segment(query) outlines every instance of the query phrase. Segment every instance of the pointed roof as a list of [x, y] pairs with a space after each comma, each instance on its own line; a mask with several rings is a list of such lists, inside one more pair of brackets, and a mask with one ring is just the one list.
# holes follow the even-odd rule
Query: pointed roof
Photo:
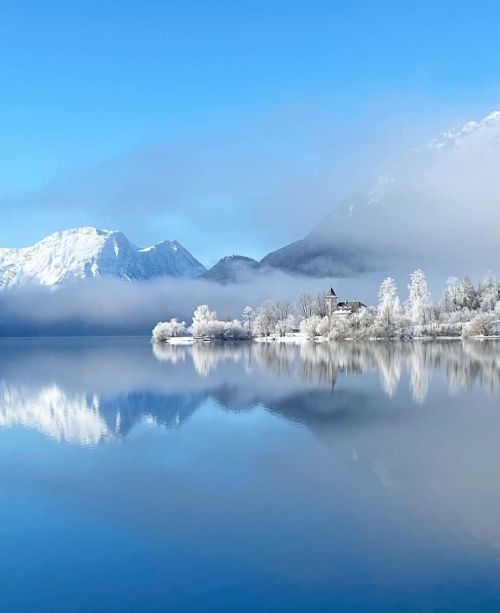
[[331, 287], [327, 295], [334, 296], [336, 297], [336, 294], [332, 287]]

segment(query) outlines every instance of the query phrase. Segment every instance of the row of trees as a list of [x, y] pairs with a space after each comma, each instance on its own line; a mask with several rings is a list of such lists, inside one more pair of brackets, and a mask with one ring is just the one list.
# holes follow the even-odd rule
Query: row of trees
[[408, 338], [418, 336], [486, 336], [498, 333], [500, 326], [500, 284], [490, 273], [476, 288], [467, 277], [461, 280], [454, 277], [449, 278], [440, 300], [433, 302], [423, 270], [417, 270], [410, 275], [408, 287], [408, 298], [403, 304], [400, 300], [395, 280], [389, 276], [380, 285], [378, 305], [374, 307], [368, 307], [348, 316], [335, 314], [331, 317], [310, 316], [301, 321], [300, 328], [303, 333], [310, 338], [317, 336], [326, 336], [330, 338]]
[[159, 342], [164, 342], [171, 338], [184, 336], [190, 333], [196, 338], [222, 339], [229, 340], [242, 340], [251, 337], [251, 328], [238, 319], [223, 321], [217, 319], [216, 312], [212, 310], [206, 305], [200, 305], [195, 310], [193, 314], [192, 324], [188, 329], [184, 321], [181, 322], [174, 318], [167, 322], [159, 322], [152, 331], [153, 339]]
[[406, 317], [412, 328], [413, 335], [446, 336], [485, 336], [496, 334], [500, 317], [500, 284], [491, 273], [475, 288], [468, 277], [461, 279], [450, 277], [439, 301], [433, 302], [427, 284], [425, 275], [421, 270], [417, 270], [410, 277], [408, 300], [401, 307], [398, 302], [395, 282], [391, 279], [386, 279], [382, 285], [379, 300], [390, 294], [397, 296], [392, 303], [395, 321]]
[[218, 320], [215, 312], [206, 305], [199, 305], [194, 312], [191, 326], [187, 328], [185, 322], [180, 322], [175, 319], [157, 324], [153, 331], [153, 338], [159, 342], [190, 333], [196, 338], [236, 340], [274, 335], [282, 337], [293, 331], [298, 331], [308, 338], [323, 337], [335, 339], [350, 338], [410, 338], [416, 336], [487, 336], [497, 332], [497, 325], [500, 319], [500, 283], [490, 274], [475, 288], [469, 279], [449, 278], [440, 300], [433, 302], [423, 270], [417, 270], [410, 275], [407, 300], [401, 303], [395, 279], [387, 277], [380, 286], [377, 306], [362, 308], [354, 313], [336, 312], [328, 316], [323, 294], [300, 294], [295, 302], [287, 301], [267, 301], [254, 310], [249, 306], [245, 307], [240, 319]]

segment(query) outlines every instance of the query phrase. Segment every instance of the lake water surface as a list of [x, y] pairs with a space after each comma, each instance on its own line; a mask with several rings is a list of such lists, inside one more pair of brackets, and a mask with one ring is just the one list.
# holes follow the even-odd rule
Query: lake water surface
[[310, 612], [500, 611], [500, 345], [497, 341], [473, 342], [238, 344], [153, 347], [147, 338], [0, 340], [0, 599], [2, 611], [57, 611]]

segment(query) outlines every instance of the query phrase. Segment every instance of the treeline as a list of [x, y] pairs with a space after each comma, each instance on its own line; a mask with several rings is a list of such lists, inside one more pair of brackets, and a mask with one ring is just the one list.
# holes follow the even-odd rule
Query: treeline
[[497, 335], [500, 331], [500, 284], [491, 273], [475, 287], [469, 279], [449, 278], [439, 300], [433, 302], [424, 271], [416, 270], [410, 276], [407, 299], [402, 302], [394, 278], [387, 277], [380, 286], [377, 306], [363, 307], [351, 314], [343, 308], [328, 314], [323, 294], [301, 293], [295, 301], [267, 301], [255, 309], [247, 305], [239, 319], [218, 320], [216, 313], [206, 305], [199, 305], [194, 312], [192, 322], [189, 327], [175, 319], [157, 324], [153, 331], [153, 338], [158, 341], [189, 334], [196, 338], [236, 340], [258, 337], [283, 337], [295, 331], [310, 339], [317, 338], [342, 339], [399, 338], [461, 336], [465, 337]]
[[320, 312], [311, 314], [301, 320], [300, 329], [307, 337], [350, 338], [400, 338], [461, 336], [465, 337], [497, 335], [500, 331], [500, 284], [491, 273], [475, 287], [469, 278], [459, 279], [455, 277], [449, 278], [439, 300], [434, 301], [429, 290], [426, 277], [423, 271], [419, 269], [411, 273], [408, 287], [408, 296], [403, 303], [400, 298], [395, 280], [390, 277], [386, 278], [380, 286], [377, 305], [361, 309], [356, 313], [348, 315], [341, 313], [326, 317]]

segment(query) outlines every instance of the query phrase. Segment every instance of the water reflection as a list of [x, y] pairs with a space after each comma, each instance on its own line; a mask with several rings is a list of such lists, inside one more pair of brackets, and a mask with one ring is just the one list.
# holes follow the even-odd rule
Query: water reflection
[[0, 341], [0, 541], [5, 554], [0, 561], [4, 610], [89, 611], [89, 593], [98, 610], [261, 611], [498, 611], [500, 556], [500, 488], [500, 416], [497, 393], [500, 376], [497, 342], [441, 343], [238, 344], [152, 347], [148, 339]]
[[243, 364], [247, 373], [252, 373], [255, 369], [269, 372], [280, 377], [299, 377], [307, 383], [334, 386], [338, 373], [360, 374], [373, 370], [378, 371], [384, 391], [391, 397], [396, 393], [403, 370], [407, 370], [410, 375], [411, 390], [414, 400], [421, 402], [425, 400], [432, 371], [443, 371], [448, 379], [450, 391], [471, 388], [476, 381], [494, 391], [498, 389], [500, 382], [500, 346], [498, 341], [444, 341], [421, 341], [411, 343], [383, 342], [303, 343], [298, 345], [290, 343], [228, 343], [220, 344], [200, 343], [189, 347], [165, 344], [153, 346], [153, 352], [158, 360], [173, 364], [190, 359], [196, 372], [203, 377], [207, 377], [222, 364]]
[[[354, 419], [362, 411], [365, 419], [374, 415], [375, 407], [384, 406], [383, 395], [392, 398], [399, 392], [409, 390], [413, 403], [422, 405], [426, 401], [432, 377], [445, 378], [449, 393], [471, 390], [475, 383], [490, 391], [497, 391], [500, 383], [500, 355], [498, 342], [427, 342], [305, 343], [300, 345], [281, 343], [196, 344], [192, 346], [150, 345], [145, 338], [125, 341], [88, 340], [84, 341], [13, 341], [0, 343], [0, 427], [22, 426], [34, 428], [59, 441], [90, 445], [127, 435], [136, 424], [146, 421], [169, 427], [180, 426], [210, 396], [226, 409], [241, 410], [260, 405], [289, 419], [310, 425], [338, 421], [340, 417]], [[365, 378], [372, 373], [378, 373], [379, 387], [367, 389]], [[339, 376], [347, 383], [356, 375], [356, 385], [337, 387]]]

